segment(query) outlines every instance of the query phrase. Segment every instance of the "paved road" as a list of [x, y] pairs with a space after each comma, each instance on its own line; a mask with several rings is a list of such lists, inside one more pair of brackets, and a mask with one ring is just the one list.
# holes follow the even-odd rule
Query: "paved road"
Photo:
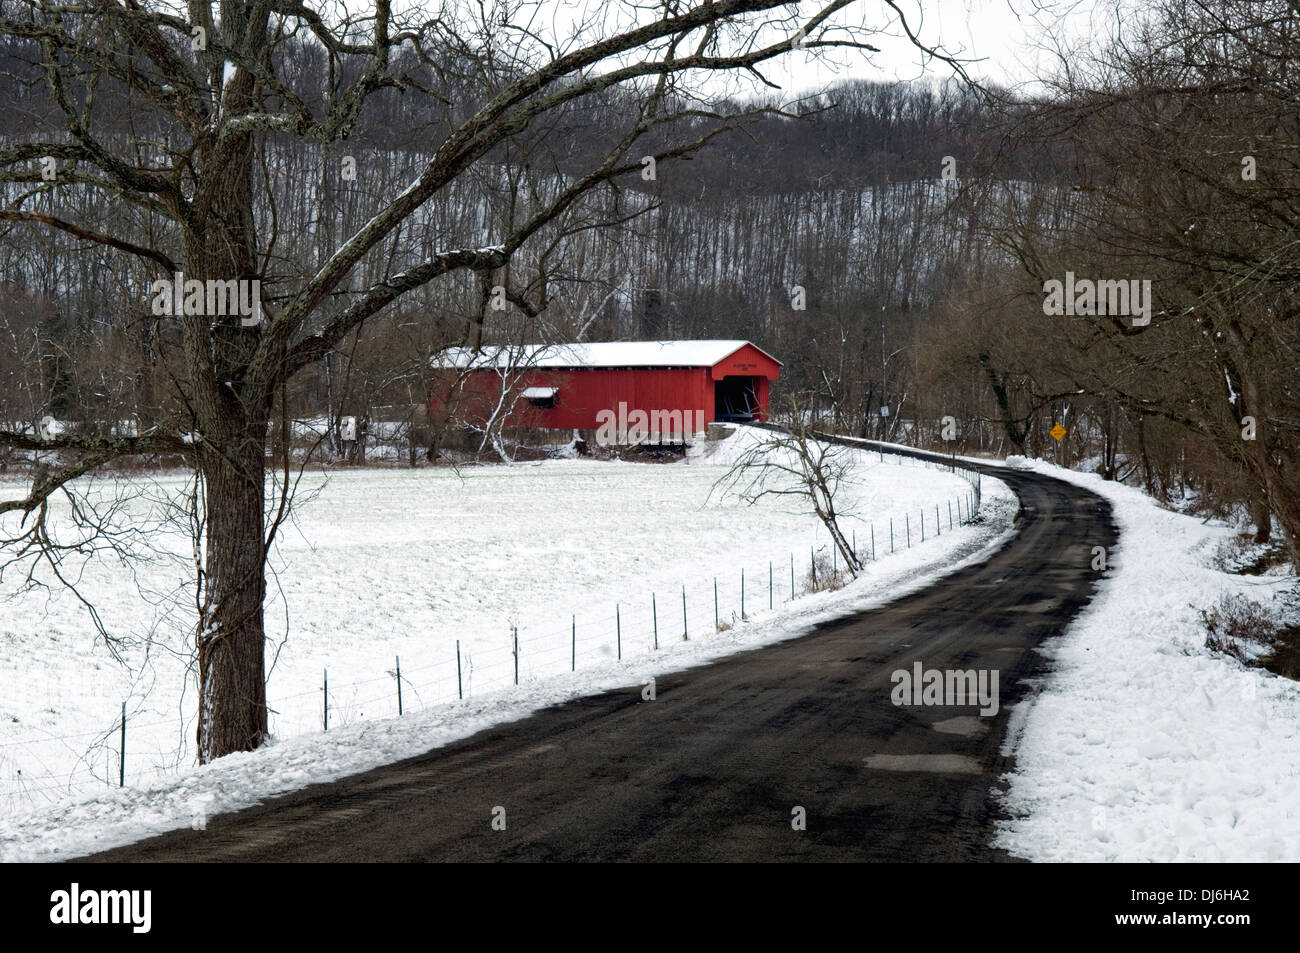
[[[997, 470], [1023, 501], [1020, 533], [994, 557], [885, 607], [823, 625], [807, 637], [735, 655], [703, 667], [658, 678], [656, 700], [642, 701], [640, 686], [573, 701], [394, 765], [270, 800], [260, 807], [210, 819], [207, 831], [177, 831], [90, 858], [117, 861], [829, 860], [961, 861], [1006, 859], [989, 847], [998, 813], [993, 791], [1008, 762], [999, 754], [1011, 707], [1045, 666], [1034, 646], [1061, 630], [1092, 595], [1091, 546], [1112, 546], [1117, 535], [1105, 501], [1065, 483], [1029, 473]], [[975, 708], [893, 706], [891, 673], [919, 661], [929, 669], [997, 669], [1003, 707], [993, 718], [978, 718]], [[792, 829], [792, 809], [806, 809], [806, 831]], [[492, 810], [505, 807], [506, 830], [492, 830]]]

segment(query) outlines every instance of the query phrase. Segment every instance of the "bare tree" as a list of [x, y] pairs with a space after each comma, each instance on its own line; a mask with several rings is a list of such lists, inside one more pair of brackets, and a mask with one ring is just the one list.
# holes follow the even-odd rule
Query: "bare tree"
[[785, 412], [778, 417], [784, 423], [772, 429], [755, 431], [750, 443], [725, 474], [714, 485], [713, 492], [734, 494], [751, 505], [766, 497], [792, 497], [807, 501], [829, 533], [851, 576], [856, 576], [863, 566], [839, 525], [839, 520], [847, 514], [838, 508], [836, 501], [842, 486], [853, 468], [857, 451], [842, 444], [817, 439], [817, 422], [811, 408], [816, 395], [806, 394], [787, 398]]
[[[1042, 148], [1038, 178], [986, 204], [991, 236], [1018, 266], [997, 276], [1001, 315], [969, 335], [970, 350], [984, 367], [1012, 442], [1032, 449], [1043, 428], [1073, 406], [1098, 440], [1103, 472], [1118, 474], [1116, 432], [1127, 436], [1150, 489], [1164, 494], [1152, 463], [1165, 439], [1178, 441], [1175, 457], [1192, 482], [1246, 506], [1264, 540], [1275, 517], [1294, 560], [1300, 557], [1300, 489], [1295, 463], [1300, 450], [1295, 368], [1300, 361], [1297, 222], [1296, 80], [1290, 65], [1300, 51], [1300, 8], [1283, 0], [1158, 0], [1100, 51], [1086, 56], [1063, 55], [1054, 96], [1013, 109], [1008, 133]], [[1087, 278], [1143, 280], [1151, 287], [1144, 316], [1099, 312], [1047, 318], [1042, 311], [1045, 281], [1069, 273]], [[1088, 407], [1105, 405], [1088, 423]]]
[[[136, 288], [181, 273], [187, 282], [260, 282], [260, 323], [186, 309], [158, 339], [165, 392], [156, 396], [152, 426], [136, 436], [65, 434], [46, 439], [21, 430], [0, 431], [0, 442], [26, 450], [57, 451], [60, 461], [22, 498], [2, 506], [33, 514], [66, 482], [123, 457], [173, 452], [190, 461], [201, 485], [203, 545], [195, 645], [199, 680], [197, 748], [201, 762], [260, 746], [266, 737], [264, 601], [267, 557], [289, 498], [267, 501], [267, 433], [292, 381], [339, 348], [373, 316], [433, 282], [470, 274], [482, 287], [503, 286], [516, 308], [539, 312], [548, 302], [545, 275], [525, 281], [519, 273], [527, 248], [562, 246], [565, 236], [602, 225], [584, 215], [584, 202], [595, 194], [617, 195], [620, 181], [693, 154], [722, 132], [782, 110], [710, 107], [687, 86], [688, 78], [742, 72], [760, 77], [763, 65], [794, 50], [849, 53], [872, 49], [869, 30], [848, 16], [854, 0], [799, 5], [781, 0], [699, 0], [685, 3], [596, 5], [563, 36], [546, 37], [532, 2], [443, 3], [432, 14], [417, 5], [396, 13], [388, 0], [356, 16], [337, 5], [298, 0], [219, 0], [181, 5], [160, 0], [0, 0], [0, 37], [45, 81], [46, 101], [24, 118], [31, 132], [0, 151], [1, 219], [72, 238], [84, 258], [90, 249], [134, 261]], [[275, 159], [287, 142], [319, 147], [318, 179], [345, 182], [350, 137], [365, 110], [390, 108], [396, 96], [421, 105], [436, 149], [402, 188], [347, 197], [367, 208], [357, 228], [322, 213], [304, 237], [282, 232], [273, 184], [286, 170]], [[549, 156], [553, 189], [512, 192], [513, 214], [441, 236], [429, 254], [413, 253], [404, 236], [427, 231], [427, 210], [460, 181], [489, 173], [529, 130], [604, 97], [615, 86], [633, 90], [638, 108], [618, 114], [563, 166]], [[76, 195], [102, 194], [114, 213], [102, 221], [86, 214]], [[329, 67], [325, 88], [306, 82], [299, 64], [314, 60]]]

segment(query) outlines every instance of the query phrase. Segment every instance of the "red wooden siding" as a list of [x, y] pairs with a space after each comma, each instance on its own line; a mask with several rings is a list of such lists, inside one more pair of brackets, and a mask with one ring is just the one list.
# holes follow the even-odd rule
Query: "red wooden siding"
[[[757, 404], [756, 419], [766, 419], [769, 411], [769, 382], [778, 377], [780, 364], [749, 343], [712, 366], [688, 367], [645, 367], [535, 368], [512, 376], [512, 393], [517, 394], [530, 387], [558, 388], [553, 407], [537, 407], [523, 397], [515, 397], [507, 426], [565, 429], [596, 430], [602, 424], [597, 415], [604, 410], [617, 414], [620, 403], [626, 404], [627, 411], [680, 411], [690, 414], [688, 430], [694, 431], [697, 410], [705, 423], [715, 420], [715, 388], [727, 377], [751, 378]], [[478, 369], [468, 372], [460, 399], [455, 401], [455, 416], [464, 422], [482, 424], [490, 418], [501, 397], [502, 376], [492, 369]]]

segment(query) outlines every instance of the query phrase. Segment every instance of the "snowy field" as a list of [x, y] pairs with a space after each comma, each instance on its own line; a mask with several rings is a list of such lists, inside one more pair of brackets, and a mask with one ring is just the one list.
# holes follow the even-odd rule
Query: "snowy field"
[[1011, 461], [1088, 488], [1111, 501], [1121, 537], [1097, 597], [1063, 636], [1046, 647], [1055, 667], [1041, 692], [1015, 710], [1008, 745], [1017, 758], [1005, 806], [1016, 818], [1005, 826], [996, 844], [1032, 861], [1300, 861], [1300, 685], [1208, 650], [1199, 610], [1213, 607], [1225, 593], [1240, 593], [1267, 606], [1295, 582], [1293, 575], [1241, 576], [1213, 569], [1215, 551], [1234, 530], [1162, 509], [1138, 490], [1045, 464]]
[[[1006, 541], [1016, 502], [1003, 484], [984, 481], [984, 525], [960, 526], [970, 486], [949, 472], [855, 451], [854, 473], [841, 501], [857, 518], [841, 522], [867, 556], [874, 526], [877, 560], [855, 583], [838, 592], [807, 594], [810, 558], [829, 559], [828, 536], [805, 504], [772, 497], [751, 506], [712, 489], [747, 437], [743, 434], [681, 463], [664, 465], [569, 461], [445, 470], [356, 470], [306, 476], [296, 522], [282, 530], [267, 615], [274, 664], [268, 682], [274, 743], [265, 750], [193, 768], [193, 682], [186, 679], [189, 629], [184, 602], [160, 598], [184, 583], [183, 560], [150, 563], [135, 580], [126, 567], [106, 559], [87, 564], [83, 586], [111, 631], [140, 637], [153, 628], [156, 644], [127, 646], [123, 667], [96, 641], [84, 609], [67, 594], [18, 593], [10, 576], [0, 586], [0, 860], [63, 856], [190, 824], [194, 816], [246, 806], [270, 794], [408, 756], [573, 695], [623, 685], [766, 641], [798, 635], [819, 619], [888, 600]], [[120, 710], [127, 702], [126, 789], [118, 790]], [[179, 478], [151, 481], [148, 497], [157, 499], [184, 486]], [[329, 669], [329, 734], [322, 734], [322, 680]], [[396, 658], [400, 655], [405, 718], [397, 716]], [[515, 687], [512, 626], [518, 629], [520, 686]], [[169, 548], [183, 557], [188, 541], [174, 532]], [[153, 519], [157, 507], [141, 501], [140, 523]], [[889, 518], [895, 519], [895, 554], [889, 554]], [[718, 593], [719, 631], [714, 624], [714, 578]], [[913, 549], [905, 548], [904, 524], [911, 527]], [[23, 490], [0, 484], [4, 498]], [[943, 535], [934, 535], [937, 504]], [[741, 570], [746, 620], [741, 619]]]

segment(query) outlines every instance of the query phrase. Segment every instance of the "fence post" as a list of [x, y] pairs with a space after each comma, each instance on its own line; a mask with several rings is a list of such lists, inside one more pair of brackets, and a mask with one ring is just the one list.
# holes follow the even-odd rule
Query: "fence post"
[[905, 524], [907, 539], [907, 545], [910, 549], [910, 514], [905, 513]]
[[774, 609], [773, 580], [773, 565], [771, 559], [769, 562], [769, 610]]
[[741, 573], [741, 583], [740, 587], [741, 603], [741, 618], [743, 621], [746, 617], [745, 610], [745, 583], [744, 570], [742, 566]]
[[657, 606], [654, 593], [652, 593], [652, 608], [654, 631], [654, 647], [657, 651], [659, 647], [657, 629]]
[[403, 715], [403, 708], [401, 687], [400, 656], [395, 656], [396, 666], [397, 693], [399, 713], [399, 717]]
[[925, 541], [924, 528], [924, 512], [922, 507], [920, 511], [921, 541]]
[[688, 630], [686, 599], [686, 592], [683, 584], [682, 593], [683, 617], [683, 641], [689, 641]]
[[936, 527], [937, 535], [941, 536], [942, 533], [941, 528], [941, 523], [939, 507], [935, 503], [936, 515]]
[[617, 659], [621, 661], [621, 621], [620, 608], [619, 604], [616, 604], [616, 628], [617, 650]]
[[952, 516], [952, 502], [950, 499], [947, 503], [949, 519], [950, 527], [950, 531], [953, 527]]
[[463, 688], [462, 671], [460, 647], [460, 640], [457, 638], [456, 643], [457, 671], [458, 685], [458, 699], [463, 700]]
[[790, 562], [791, 570], [791, 602], [795, 597], [795, 575], [793, 553], [791, 553], [791, 558]]
[[871, 534], [871, 558], [873, 562], [876, 560], [876, 550], [874, 536], [874, 524], [871, 524], [870, 530]]
[[327, 669], [324, 670], [323, 693], [324, 702], [323, 713], [323, 717], [324, 731], [328, 732], [328, 674]]
[[572, 618], [571, 657], [571, 671], [576, 671], [576, 613]]
[[890, 519], [890, 552], [892, 555], [895, 551], [894, 544], [894, 529], [892, 517]]
[[713, 584], [715, 607], [715, 630], [717, 629], [719, 622], [719, 610], [718, 595], [717, 580], [714, 576]]
[[126, 718], [126, 702], [122, 702], [121, 727], [120, 750], [120, 762], [119, 787], [124, 787], [125, 767]]
[[514, 683], [517, 687], [519, 683], [519, 656], [517, 630], [517, 626], [512, 626], [514, 666]]

